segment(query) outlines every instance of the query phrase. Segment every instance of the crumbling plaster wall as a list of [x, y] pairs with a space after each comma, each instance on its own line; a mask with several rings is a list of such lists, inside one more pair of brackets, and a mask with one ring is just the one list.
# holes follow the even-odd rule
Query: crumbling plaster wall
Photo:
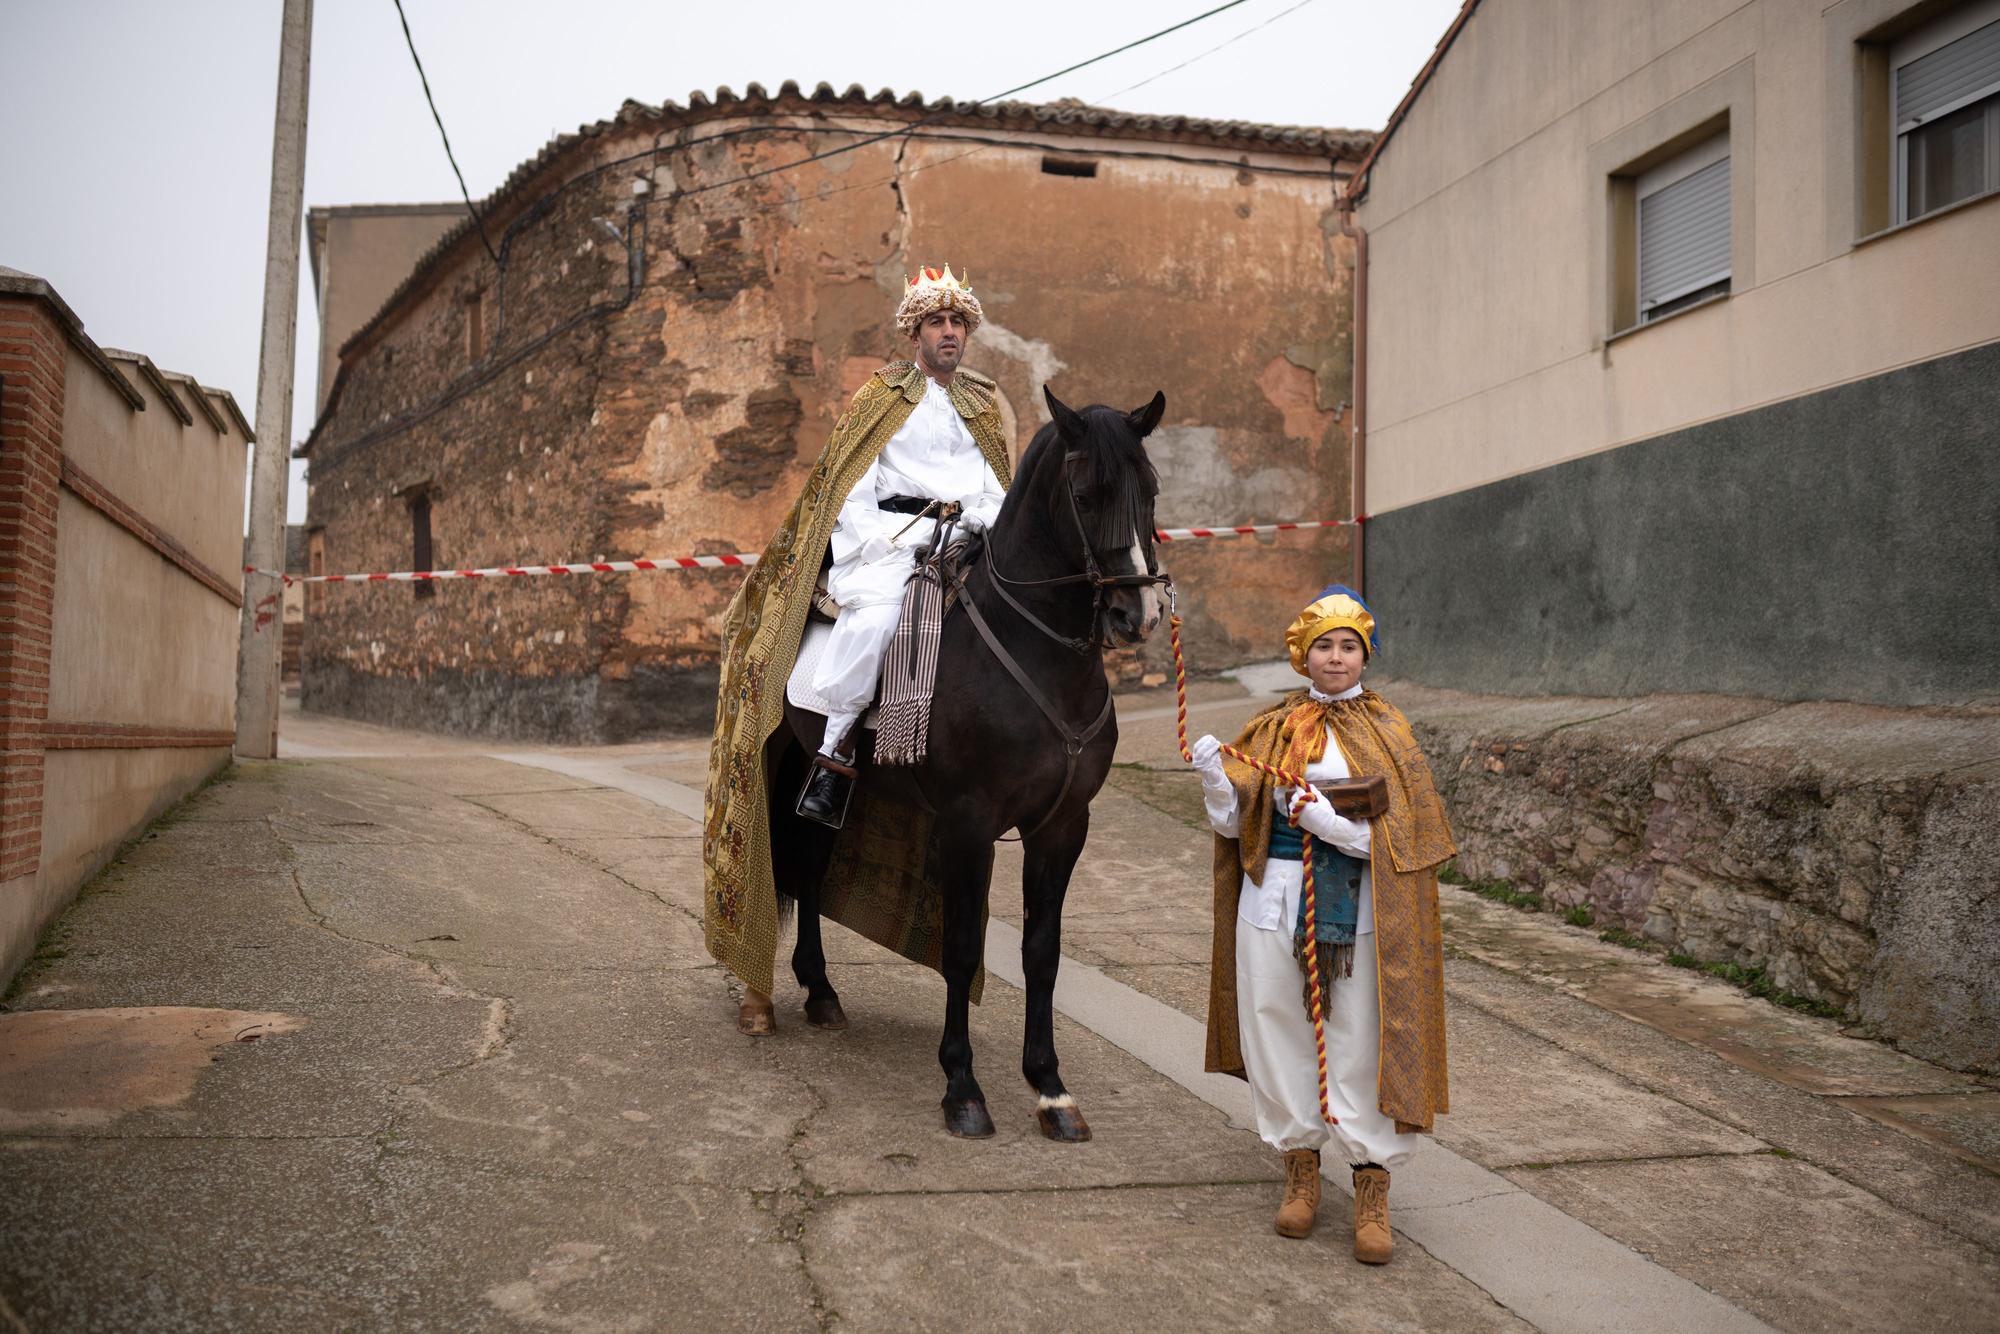
[[[944, 261], [969, 274], [987, 315], [966, 362], [998, 380], [1017, 455], [1047, 419], [1043, 383], [1071, 402], [1135, 406], [1164, 389], [1169, 410], [1150, 446], [1162, 476], [1162, 526], [1345, 516], [1350, 492], [1347, 440], [1351, 251], [1338, 233], [1330, 172], [1293, 175], [1101, 151], [1093, 178], [1045, 174], [1041, 145], [995, 146], [918, 139], [885, 143], [742, 187], [683, 199], [668, 230], [680, 269], [657, 279], [668, 295], [659, 330], [659, 394], [632, 456], [612, 473], [627, 492], [618, 544], [695, 552], [760, 547], [777, 526], [851, 394], [882, 362], [909, 353], [888, 319], [910, 269]], [[1350, 568], [1345, 532], [1172, 548], [1162, 553], [1183, 587], [1190, 657], [1197, 670], [1269, 656], [1302, 597]], [[605, 671], [634, 671], [661, 655], [681, 662], [710, 657], [732, 578], [638, 585], [625, 638]], [[804, 156], [812, 145], [780, 136], [704, 149], [684, 186]], [[649, 374], [642, 358], [604, 381]], [[1165, 641], [1145, 650], [1147, 663], [1165, 665]]]
[[[340, 401], [316, 445], [310, 523], [324, 527], [329, 570], [404, 569], [412, 559], [406, 487], [428, 481], [439, 565], [759, 550], [776, 529], [852, 393], [880, 364], [909, 352], [889, 321], [910, 268], [946, 260], [970, 275], [988, 314], [966, 363], [998, 379], [1017, 455], [1045, 420], [1044, 381], [1070, 402], [1135, 406], [1163, 388], [1169, 411], [1151, 446], [1162, 475], [1162, 526], [1346, 515], [1350, 254], [1338, 232], [1329, 164], [1294, 158], [1261, 162], [1277, 171], [1129, 154], [1161, 146], [1107, 144], [1091, 178], [1045, 174], [1043, 146], [897, 138], [756, 181], [700, 192], [700, 187], [824, 150], [829, 136], [715, 123], [699, 127], [708, 143], [602, 173], [512, 230], [504, 293], [486, 262], [463, 262], [349, 356]], [[742, 576], [722, 571], [438, 584], [427, 599], [400, 585], [327, 588], [306, 635], [306, 706], [447, 730], [592, 740], [703, 726], [712, 706], [720, 619]], [[1164, 548], [1182, 588], [1191, 663], [1199, 670], [1269, 656], [1301, 599], [1349, 568], [1345, 532]], [[650, 188], [641, 231], [646, 278], [622, 310], [567, 332], [418, 424], [372, 444], [355, 440], [476, 372], [465, 332], [475, 291], [488, 323], [483, 363], [504, 358], [587, 307], [624, 294], [625, 254], [593, 219], [624, 223], [638, 173]], [[639, 153], [657, 141], [634, 129], [595, 146], [602, 163]], [[1131, 673], [1166, 662], [1165, 636], [1118, 666]]]

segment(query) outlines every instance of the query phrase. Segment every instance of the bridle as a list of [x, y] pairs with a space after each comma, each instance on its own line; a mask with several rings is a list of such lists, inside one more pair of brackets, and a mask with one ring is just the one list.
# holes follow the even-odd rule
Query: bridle
[[[1010, 608], [1048, 639], [1084, 657], [1103, 649], [1107, 589], [1153, 585], [1164, 586], [1172, 598], [1172, 576], [1159, 572], [1148, 542], [1147, 574], [1106, 575], [1099, 566], [1070, 481], [1071, 466], [1082, 457], [1079, 450], [1065, 452], [1061, 482], [1079, 538], [1085, 566], [1083, 572], [1039, 580], [1009, 580], [996, 568], [990, 541], [983, 545], [981, 558], [990, 577], [992, 587]], [[963, 572], [941, 558], [936, 565], [950, 581], [983, 643], [1062, 737], [1065, 745], [1065, 773], [1062, 786], [1046, 814], [1019, 834], [1023, 842], [1041, 830], [1061, 810], [1074, 780], [1079, 755], [1113, 717], [1113, 697], [1107, 681], [1104, 701], [1094, 720], [1080, 730], [1068, 724], [1045, 694], [994, 633], [970, 593]], [[1093, 601], [1090, 636], [1083, 638], [1061, 634], [1024, 606], [1007, 588], [1052, 588], [1081, 583], [1091, 584]]]
[[[1160, 586], [1172, 590], [1172, 576], [1159, 572], [1150, 541], [1146, 543], [1148, 571], [1144, 574], [1108, 575], [1101, 570], [1071, 484], [1071, 468], [1083, 457], [1080, 450], [1068, 450], [1064, 457], [1061, 482], [1069, 513], [1077, 531], [1084, 567], [1081, 572], [1039, 580], [1017, 580], [1008, 578], [997, 567], [990, 542], [983, 547], [982, 559], [996, 592], [1011, 609], [1050, 640], [1084, 657], [1106, 647], [1105, 622], [1108, 590], [1126, 587]], [[1052, 628], [1020, 602], [1008, 589], [1050, 588], [1088, 582], [1092, 589], [1092, 613], [1088, 637], [1064, 635]], [[1135, 522], [1134, 542], [1141, 538]]]

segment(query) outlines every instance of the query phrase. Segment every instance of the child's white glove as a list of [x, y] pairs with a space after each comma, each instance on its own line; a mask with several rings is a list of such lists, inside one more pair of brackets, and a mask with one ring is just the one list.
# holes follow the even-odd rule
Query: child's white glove
[[1203, 735], [1191, 746], [1192, 764], [1200, 775], [1205, 788], [1220, 791], [1231, 787], [1225, 773], [1221, 753], [1221, 744], [1213, 735]]
[[[1309, 784], [1305, 789], [1307, 799], [1298, 811], [1298, 825], [1308, 833], [1340, 848], [1365, 852], [1369, 845], [1369, 827], [1366, 823], [1351, 820], [1338, 814], [1332, 805], [1318, 789]], [[1287, 807], [1288, 812], [1296, 802], [1288, 796]]]

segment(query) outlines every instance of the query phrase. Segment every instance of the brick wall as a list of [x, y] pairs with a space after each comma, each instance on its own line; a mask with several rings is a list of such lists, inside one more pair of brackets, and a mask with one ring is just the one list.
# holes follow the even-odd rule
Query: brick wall
[[238, 561], [247, 428], [233, 400], [131, 353], [104, 350], [87, 337], [77, 317], [43, 280], [0, 268], [0, 986], [4, 984], [84, 881], [151, 819], [229, 761], [240, 580], [223, 572]]
[[[39, 302], [0, 296], [0, 897], [26, 889], [13, 883], [34, 877], [40, 861], [44, 760], [41, 735], [48, 713], [57, 513], [65, 369], [65, 339]], [[0, 902], [0, 921], [9, 916], [9, 905]]]

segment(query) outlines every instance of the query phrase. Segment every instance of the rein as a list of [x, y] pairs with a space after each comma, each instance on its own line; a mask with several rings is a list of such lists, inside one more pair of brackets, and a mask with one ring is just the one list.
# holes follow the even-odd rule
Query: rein
[[[1171, 576], [1160, 574], [1105, 575], [1098, 563], [1069, 479], [1071, 466], [1080, 456], [1077, 451], [1067, 451], [1063, 460], [1062, 486], [1078, 535], [1085, 567], [1082, 572], [1045, 579], [1020, 581], [1007, 579], [997, 568], [990, 540], [982, 545], [981, 559], [990, 576], [990, 586], [1012, 610], [1046, 638], [1086, 658], [1104, 647], [1103, 625], [1106, 589], [1160, 584], [1172, 590]], [[1046, 814], [1019, 835], [1024, 842], [1045, 827], [1061, 809], [1074, 782], [1079, 755], [1114, 716], [1113, 695], [1107, 682], [1103, 705], [1093, 721], [1081, 729], [1071, 726], [994, 632], [969, 591], [963, 573], [940, 560], [939, 567], [946, 573], [982, 641], [1062, 738], [1066, 752], [1063, 784]], [[1091, 628], [1088, 638], [1061, 634], [1022, 604], [1007, 588], [1052, 588], [1088, 582], [1093, 594]]]
[[[1063, 490], [1078, 536], [1085, 568], [1081, 572], [1039, 580], [1013, 580], [1002, 574], [992, 556], [990, 541], [984, 548], [983, 557], [996, 591], [1008, 605], [1046, 637], [1083, 657], [1104, 647], [1103, 620], [1106, 609], [1105, 594], [1107, 589], [1156, 585], [1172, 588], [1171, 576], [1157, 573], [1106, 576], [1099, 565], [1069, 480], [1071, 465], [1081, 457], [1079, 451], [1066, 451], [1063, 463]], [[1024, 589], [1057, 587], [1081, 583], [1090, 583], [1093, 593], [1091, 627], [1089, 637], [1068, 636], [1055, 631], [1006, 590], [1010, 587]]]

